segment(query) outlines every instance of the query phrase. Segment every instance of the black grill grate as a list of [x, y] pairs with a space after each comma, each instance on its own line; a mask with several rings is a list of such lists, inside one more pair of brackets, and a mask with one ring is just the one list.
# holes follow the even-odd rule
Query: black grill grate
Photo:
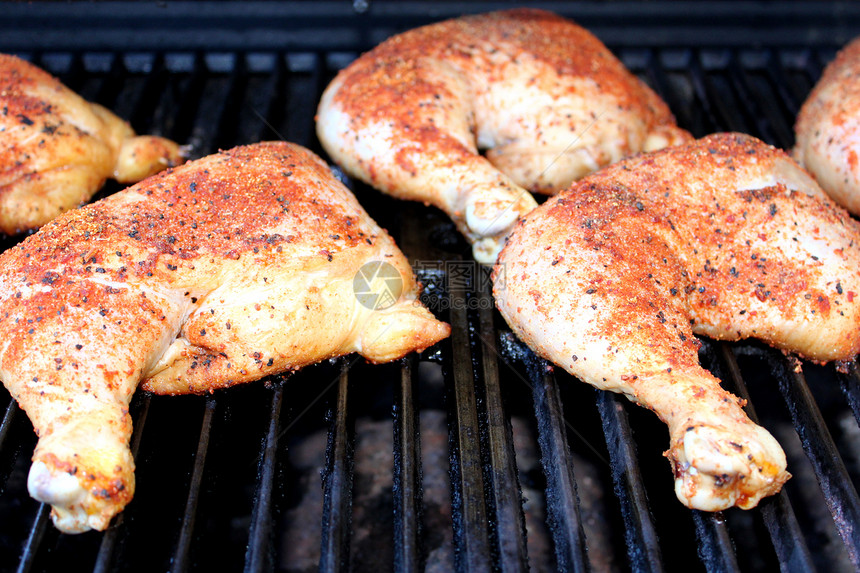
[[[593, 390], [537, 359], [512, 336], [492, 308], [486, 277], [461, 257], [469, 251], [448, 222], [436, 211], [388, 199], [360, 184], [354, 186], [358, 198], [415, 262], [429, 304], [454, 327], [452, 337], [424, 354], [391, 365], [369, 366], [350, 357], [312, 367], [295, 375], [201, 397], [162, 398], [139, 393], [132, 404], [138, 486], [135, 500], [105, 534], [60, 535], [51, 526], [47, 508], [27, 497], [26, 476], [35, 439], [29, 421], [4, 390], [0, 392], [0, 569], [22, 571], [73, 570], [268, 571], [397, 569], [402, 570], [589, 570], [686, 571], [853, 570], [860, 565], [860, 505], [855, 487], [860, 475], [860, 379], [854, 365], [848, 374], [807, 363], [799, 374], [790, 360], [755, 343], [728, 344], [705, 341], [700, 358], [784, 445], [794, 477], [782, 493], [752, 511], [711, 514], [687, 511], [673, 498], [669, 465], [661, 456], [668, 435], [654, 416], [613, 395]], [[72, 14], [64, 4], [17, 6], [0, 34], [0, 50], [19, 53], [52, 72], [84, 96], [116, 110], [141, 132], [159, 133], [193, 145], [194, 157], [239, 144], [280, 137], [322, 152], [313, 135], [313, 116], [319, 94], [338, 68], [390, 33], [456, 13], [445, 3], [376, 3], [368, 14], [354, 14], [347, 2], [294, 3], [205, 3], [185, 25], [152, 7], [109, 2], [100, 13], [111, 26], [92, 23], [91, 34], [76, 34], [93, 7]], [[672, 3], [547, 4], [580, 21], [606, 40], [627, 65], [662, 94], [683, 126], [700, 135], [725, 129], [748, 132], [783, 148], [792, 145], [792, 121], [804, 98], [839, 45], [860, 30], [858, 13], [843, 5], [790, 4], [780, 12], [776, 27], [791, 34], [756, 33], [753, 23], [768, 17], [769, 6], [699, 3], [691, 20], [682, 21]], [[366, 507], [364, 466], [376, 458], [365, 446], [368, 422], [390, 424], [384, 443], [392, 463], [382, 471], [378, 507]], [[440, 448], [446, 457], [450, 508], [438, 508], [430, 498]], [[421, 423], [440, 410], [447, 418], [447, 438], [434, 443]], [[298, 458], [315, 445], [326, 453], [319, 475]], [[303, 504], [317, 508], [317, 520], [299, 524], [294, 509]], [[193, 4], [177, 3], [179, 14], [194, 15]], [[527, 448], [539, 453], [539, 463], [529, 467]], [[494, 8], [497, 4], [473, 3], [470, 11]], [[300, 560], [296, 546], [311, 545]]]

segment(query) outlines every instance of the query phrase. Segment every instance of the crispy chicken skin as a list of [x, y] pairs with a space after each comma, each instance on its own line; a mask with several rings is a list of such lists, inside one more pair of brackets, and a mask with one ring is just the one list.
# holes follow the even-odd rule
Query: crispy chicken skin
[[449, 214], [473, 245], [474, 256], [481, 262], [493, 263], [503, 239], [518, 218], [535, 207], [537, 202], [523, 189], [552, 194], [586, 174], [630, 154], [688, 140], [691, 136], [676, 126], [665, 102], [625, 68], [596, 37], [572, 22], [542, 10], [518, 9], [460, 18], [418, 28], [390, 38], [340, 72], [324, 92], [318, 111], [317, 133], [327, 153], [350, 174], [394, 196], [432, 204]]
[[836, 201], [855, 215], [860, 215], [860, 78], [860, 37], [846, 46], [825, 69], [822, 76], [802, 106], [795, 125], [796, 142], [793, 153], [796, 160], [810, 171], [825, 191]]
[[58, 215], [85, 202], [111, 177], [122, 183], [134, 183], [182, 160], [178, 144], [160, 137], [137, 136], [128, 124], [100, 105], [86, 101], [43, 70], [14, 56], [0, 54], [0, 233], [12, 234], [37, 228]]
[[[134, 463], [127, 447], [132, 427], [127, 405], [139, 382], [155, 393], [201, 393], [299, 368], [324, 359], [355, 352], [374, 362], [389, 361], [431, 345], [448, 335], [450, 329], [417, 302], [418, 289], [407, 261], [387, 233], [371, 220], [348, 190], [332, 176], [326, 164], [304, 148], [281, 142], [238, 147], [162, 172], [126, 190], [57, 218], [0, 257], [0, 378], [31, 419], [39, 438], [28, 483], [31, 495], [53, 505], [54, 523], [66, 533], [102, 528], [128, 503], [134, 492]], [[391, 300], [375, 305], [359, 301], [353, 279], [363, 264], [386, 262], [403, 280], [389, 289]], [[376, 279], [365, 290], [380, 289], [387, 284]]]
[[676, 496], [689, 508], [719, 510], [735, 505], [746, 509], [779, 490], [788, 477], [785, 456], [773, 436], [747, 418], [737, 398], [722, 389], [718, 380], [698, 364], [696, 333], [727, 341], [753, 337], [815, 361], [852, 360], [860, 348], [860, 225], [825, 195], [810, 177], [783, 152], [741, 134], [716, 134], [689, 144], [626, 159], [584, 179], [529, 214], [515, 228], [494, 269], [494, 292], [499, 310], [517, 335], [540, 355], [595, 387], [620, 393], [655, 412], [668, 426], [672, 446], [666, 454], [674, 468]]

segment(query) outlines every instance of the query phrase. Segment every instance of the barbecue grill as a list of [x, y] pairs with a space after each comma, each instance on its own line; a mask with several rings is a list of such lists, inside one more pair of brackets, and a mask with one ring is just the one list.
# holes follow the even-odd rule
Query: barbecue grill
[[[393, 235], [416, 268], [428, 307], [453, 326], [452, 338], [394, 364], [372, 366], [350, 357], [309, 367], [295, 374], [201, 396], [161, 397], [138, 393], [132, 404], [137, 496], [106, 532], [62, 536], [50, 525], [49, 508], [29, 498], [25, 481], [35, 440], [29, 420], [4, 390], [0, 390], [0, 569], [7, 571], [164, 571], [446, 570], [679, 571], [851, 571], [860, 568], [860, 379], [856, 368], [802, 364], [760, 344], [703, 341], [700, 359], [732, 392], [748, 400], [747, 412], [775, 435], [785, 449], [792, 478], [781, 493], [751, 511], [732, 510], [715, 514], [687, 510], [674, 498], [669, 463], [662, 457], [669, 435], [655, 416], [612, 394], [596, 391], [538, 359], [512, 335], [492, 306], [486, 272], [471, 261], [468, 248], [447, 219], [434, 209], [391, 199], [359, 183], [346, 180], [370, 214]], [[193, 157], [257, 140], [286, 139], [323, 153], [314, 135], [313, 117], [319, 95], [338, 69], [391, 34], [440, 19], [513, 6], [505, 2], [374, 2], [133, 2], [4, 4], [0, 21], [0, 51], [19, 54], [61, 78], [70, 88], [129, 119], [138, 132], [164, 135], [191, 146]], [[837, 49], [860, 32], [860, 5], [848, 3], [624, 2], [544, 2], [529, 4], [553, 10], [589, 28], [667, 101], [681, 125], [699, 136], [716, 131], [741, 130], [785, 149], [793, 144], [792, 125], [799, 106]], [[109, 183], [101, 197], [119, 189]], [[21, 237], [4, 240], [6, 249]]]

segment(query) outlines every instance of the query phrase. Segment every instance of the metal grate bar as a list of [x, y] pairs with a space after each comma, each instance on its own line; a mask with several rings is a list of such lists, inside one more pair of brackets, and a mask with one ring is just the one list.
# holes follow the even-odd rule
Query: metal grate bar
[[450, 288], [451, 309], [450, 318], [452, 329], [450, 341], [452, 351], [453, 389], [450, 426], [451, 454], [451, 471], [453, 490], [452, 510], [454, 522], [455, 562], [459, 571], [489, 571], [491, 562], [487, 526], [488, 520], [483, 479], [480, 446], [480, 429], [477, 415], [474, 374], [472, 361], [465, 293], [462, 285], [456, 284]]
[[707, 571], [720, 572], [740, 571], [732, 542], [725, 522], [721, 514], [716, 514], [692, 510], [692, 516], [699, 542], [698, 553]]
[[150, 53], [133, 58], [118, 56], [114, 61], [109, 74], [109, 81], [102, 91], [109, 92], [110, 100], [106, 101], [103, 95], [99, 100], [116, 114], [130, 122], [139, 133], [149, 133], [153, 120], [153, 108], [161, 98], [164, 92], [166, 77], [162, 58]]
[[[121, 540], [127, 533], [124, 523], [126, 512], [133, 511], [127, 509], [118, 515], [111, 526], [105, 532], [102, 539], [93, 569], [94, 573], [107, 573], [112, 568]], [[141, 394], [139, 407], [133, 423], [134, 432], [131, 439], [130, 448], [133, 457], [137, 459], [144, 428], [149, 409], [151, 398], [150, 394]]]
[[[783, 489], [782, 491], [770, 500], [763, 500], [758, 509], [768, 531], [782, 571], [814, 571], [813, 561], [793, 509], [786, 493]], [[732, 384], [732, 392], [746, 402], [744, 409], [750, 419], [755, 423], [759, 423], [749, 392], [741, 374], [735, 355], [727, 343], [716, 343], [720, 360], [715, 366], [719, 368], [719, 377], [723, 380], [730, 380]], [[722, 376], [724, 368], [727, 376]]]
[[[856, 362], [851, 362], [848, 373], [839, 373], [840, 384], [847, 401], [851, 408], [856, 421], [860, 424], [860, 374]], [[2, 444], [2, 439], [0, 439], [0, 444]]]
[[[728, 67], [728, 78], [736, 90], [743, 109], [749, 110], [756, 125], [757, 131], [761, 139], [784, 149], [789, 149], [793, 141], [793, 134], [790, 127], [783, 120], [783, 112], [777, 108], [778, 96], [771, 88], [770, 84], [765, 79], [755, 72], [755, 68], [767, 61], [767, 54], [763, 53], [755, 54], [755, 58], [762, 61], [753, 65], [740, 62], [741, 55], [733, 52]], [[747, 58], [752, 58], [753, 54], [747, 54]]]
[[630, 566], [633, 570], [658, 572], [663, 570], [663, 562], [657, 534], [651, 516], [634, 445], [634, 441], [622, 398], [613, 393], [599, 390], [596, 393], [597, 406], [602, 420], [605, 437], [610, 457], [611, 467], [616, 496], [620, 504], [625, 526], [625, 538]]
[[[6, 408], [2, 421], [0, 421], [0, 452], [5, 451], [4, 447], [12, 426], [20, 409], [15, 400], [11, 400]], [[1, 482], [0, 480], [0, 492], [2, 492], [7, 475], [5, 470], [0, 473]]]
[[486, 409], [490, 463], [487, 469], [490, 477], [492, 509], [496, 517], [489, 522], [495, 526], [500, 567], [501, 571], [520, 571], [528, 568], [525, 523], [520, 485], [518, 479], [512, 432], [509, 420], [506, 416], [499, 383], [499, 368], [495, 329], [493, 323], [493, 305], [489, 281], [483, 281], [483, 288], [479, 295], [479, 317], [483, 374], [483, 398]]
[[799, 77], [798, 72], [803, 69], [809, 59], [808, 50], [803, 54], [788, 55], [778, 51], [775, 53], [771, 51], [769, 60], [761, 71], [767, 75], [770, 82], [779, 94], [782, 102], [786, 109], [786, 115], [784, 120], [793, 126], [794, 120], [799, 112], [802, 103], [811, 90], [812, 84]]
[[788, 364], [784, 357], [768, 350], [767, 358], [777, 376], [780, 388], [805, 451], [812, 464], [838, 531], [844, 542], [850, 559], [854, 566], [860, 568], [860, 530], [857, 526], [860, 521], [860, 500], [815, 401], [801, 373]]
[[[691, 514], [693, 519], [699, 544], [697, 553], [708, 571], [739, 571], [735, 548], [722, 512], [714, 513], [692, 510]], [[722, 372], [712, 350], [713, 346], [708, 343], [703, 347], [710, 352], [705, 352], [705, 357], [711, 359], [702, 365], [709, 369], [717, 378], [722, 379]]]
[[244, 573], [260, 572], [271, 568], [272, 554], [272, 502], [275, 485], [277, 456], [280, 428], [280, 415], [283, 399], [283, 384], [278, 384], [271, 390], [271, 406], [269, 412], [269, 425], [260, 456], [260, 465], [258, 469], [257, 488], [251, 518], [251, 523], [245, 556]]
[[781, 571], [795, 573], [804, 573], [816, 571], [807, 545], [798, 526], [795, 514], [785, 490], [780, 493], [761, 503], [759, 509], [764, 523], [771, 537], [775, 551], [779, 559]]
[[[689, 95], [671, 85], [669, 75], [663, 60], [670, 56], [663, 56], [661, 51], [656, 53], [652, 50], [648, 50], [645, 65], [645, 75], [647, 82], [667, 104], [677, 120], [678, 124], [684, 126], [694, 134], [698, 131], [692, 110], [697, 106], [693, 102], [688, 100]], [[691, 57], [689, 49], [679, 53], [674, 54], [674, 58], [689, 60]]]
[[349, 547], [350, 543], [353, 476], [353, 432], [348, 421], [348, 364], [342, 361], [341, 371], [339, 376], [337, 400], [332, 427], [329, 433], [326, 455], [326, 470], [323, 476], [324, 500], [323, 510], [321, 552], [319, 569], [323, 572], [345, 571], [349, 565]]
[[[660, 97], [669, 107], [674, 112], [683, 111], [679, 94], [674, 90], [669, 87], [669, 81], [659, 59], [659, 56], [653, 49], [649, 49], [646, 53], [643, 64], [643, 69], [646, 82]], [[633, 69], [629, 64], [628, 68]]]
[[[788, 149], [794, 144], [794, 137], [793, 126], [803, 99], [796, 84], [786, 72], [782, 61], [773, 50], [766, 50], [764, 58], [753, 67], [755, 73], [760, 75], [774, 95], [772, 107], [780, 106], [780, 114], [774, 114], [771, 121], [784, 134], [778, 142], [783, 148]], [[809, 90], [804, 88], [803, 95], [807, 94]]]
[[[92, 100], [98, 92], [99, 88], [102, 84], [102, 78], [99, 78], [96, 67], [88, 64], [92, 64], [95, 55], [91, 53], [76, 55], [64, 54], [70, 58], [67, 62], [62, 58], [53, 59], [53, 62], [49, 61], [47, 55], [43, 53], [38, 64], [49, 69], [54, 68], [52, 73], [59, 74], [63, 83], [87, 100]], [[59, 63], [59, 66], [52, 66], [52, 63]], [[98, 58], [103, 60], [104, 53]]]
[[587, 545], [580, 512], [575, 480], [565, 426], [563, 409], [555, 377], [549, 372], [547, 363], [532, 356], [527, 362], [533, 393], [538, 432], [538, 442], [541, 452], [541, 461], [547, 481], [546, 492], [547, 519], [553, 538], [558, 570], [563, 571], [588, 571], [590, 567], [587, 555]]
[[414, 395], [415, 394], [414, 357], [406, 357], [401, 362], [401, 378], [397, 393], [393, 417], [394, 463], [393, 485], [394, 507], [394, 568], [398, 571], [418, 571], [421, 567], [420, 537], [421, 533], [421, 498], [420, 443]]
[[[277, 65], [279, 57], [275, 54], [267, 53], [244, 57], [233, 76], [238, 76], [238, 82], [244, 87], [242, 101], [233, 112], [235, 119], [235, 134], [231, 145], [243, 145], [273, 138], [269, 126], [270, 118], [278, 98], [278, 89], [283, 80], [281, 67]], [[254, 73], [258, 68], [265, 71], [265, 75]]]
[[709, 73], [703, 68], [702, 59], [709, 53], [697, 52], [689, 60], [689, 74], [693, 89], [713, 129], [719, 131], [744, 131], [744, 123], [738, 119], [738, 115], [734, 109], [729, 108], [729, 100], [734, 98], [728, 97], [724, 98], [720, 96], [728, 96], [728, 94], [717, 94]]
[[19, 573], [28, 573], [32, 568], [50, 521], [51, 506], [45, 503], [40, 503], [28, 536], [23, 548], [16, 572]]
[[[216, 56], [209, 59], [200, 56], [195, 63], [191, 85], [185, 93], [185, 106], [194, 109], [192, 133], [189, 140], [193, 142], [195, 156], [205, 155], [215, 150], [225, 129], [225, 118], [232, 112], [230, 102], [236, 87], [235, 74], [226, 75], [219, 72], [219, 65], [221, 70], [236, 71], [235, 56]], [[213, 418], [217, 403], [215, 397], [209, 396], [206, 401], [189, 489], [178, 538], [171, 561], [171, 572], [187, 571], [191, 563], [192, 542], [206, 459], [209, 448], [209, 438], [213, 423]], [[195, 86], [201, 86], [197, 92]]]
[[230, 104], [234, 94], [236, 76], [232, 74], [228, 75], [211, 70], [209, 66], [221, 65], [235, 70], [235, 56], [224, 55], [209, 62], [197, 61], [189, 85], [186, 89], [181, 107], [183, 112], [191, 114], [196, 120], [187, 139], [193, 145], [193, 157], [201, 157], [216, 151], [222, 141], [221, 126], [231, 108]]
[[776, 142], [772, 125], [762, 110], [757, 97], [752, 97], [747, 89], [745, 75], [737, 70], [738, 62], [738, 53], [733, 50], [703, 53], [703, 58], [713, 60], [706, 72], [708, 92], [716, 107], [720, 123], [728, 130], [750, 134], [772, 144]]
[[82, 57], [83, 66], [88, 77], [80, 93], [86, 99], [99, 102], [116, 113], [116, 98], [119, 84], [124, 82], [122, 66], [120, 59], [116, 54], [90, 54]]
[[170, 92], [167, 88], [168, 75], [162, 56], [149, 53], [132, 55], [117, 58], [109, 76], [110, 82], [106, 85], [111, 88], [111, 100], [108, 105], [113, 112], [129, 121], [138, 133], [161, 135], [165, 120], [165, 115], [172, 107], [163, 105], [164, 96]]
[[325, 85], [322, 72], [324, 68], [321, 58], [315, 54], [291, 54], [287, 59], [288, 70], [286, 76], [287, 87], [286, 106], [281, 111], [287, 126], [280, 132], [286, 136], [287, 140], [308, 146], [313, 149], [317, 146], [315, 135], [315, 114], [319, 97]]
[[217, 405], [215, 397], [209, 396], [206, 400], [204, 414], [200, 430], [200, 435], [194, 459], [194, 464], [189, 485], [189, 492], [187, 498], [178, 540], [172, 557], [170, 569], [171, 573], [180, 573], [187, 570], [190, 564], [190, 554], [199, 499], [205, 464], [209, 446], [209, 436], [212, 428], [214, 412]]

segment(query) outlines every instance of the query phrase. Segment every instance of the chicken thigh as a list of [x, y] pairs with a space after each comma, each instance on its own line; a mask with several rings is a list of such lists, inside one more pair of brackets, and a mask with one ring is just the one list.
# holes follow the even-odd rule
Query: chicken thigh
[[327, 165], [304, 148], [281, 142], [238, 147], [162, 172], [126, 190], [60, 217], [0, 257], [0, 378], [31, 419], [39, 437], [28, 482], [31, 496], [53, 505], [54, 524], [65, 533], [103, 528], [131, 499], [134, 489], [134, 465], [128, 446], [132, 426], [127, 407], [138, 383], [156, 393], [201, 393], [293, 370], [325, 359], [355, 352], [373, 362], [386, 362], [427, 347], [448, 335], [449, 329], [418, 302], [418, 288], [407, 261], [388, 234], [371, 220], [348, 190], [332, 176]]
[[49, 74], [33, 65], [14, 56], [0, 54], [0, 233], [12, 234], [37, 228], [61, 213], [78, 206], [87, 200], [111, 177], [122, 183], [136, 182], [182, 160], [178, 144], [160, 137], [137, 136], [128, 124], [100, 105], [86, 101]]
[[396, 197], [429, 203], [448, 213], [473, 245], [474, 256], [481, 262], [493, 263], [502, 240], [519, 217], [537, 206], [525, 189], [552, 194], [586, 174], [636, 151], [658, 148], [690, 139], [676, 124], [664, 101], [625, 68], [595, 36], [568, 20], [540, 10], [518, 9], [460, 18], [422, 27], [390, 38], [340, 72], [324, 92], [318, 109], [317, 132], [326, 152], [350, 174]]
[[784, 453], [771, 435], [746, 417], [739, 399], [722, 389], [718, 380], [698, 364], [696, 333], [727, 341], [752, 337], [815, 361], [852, 360], [860, 348], [860, 225], [825, 195], [807, 173], [782, 152], [746, 135], [717, 133], [690, 144], [628, 158], [582, 180], [526, 216], [514, 230], [494, 269], [494, 292], [499, 309], [516, 334], [538, 354], [598, 388], [622, 393], [635, 402], [653, 410], [668, 426], [672, 445], [667, 454], [674, 470], [676, 495], [689, 507], [705, 510], [755, 506], [761, 498], [777, 492], [788, 478]]
[[860, 215], [860, 37], [845, 47], [829, 65], [801, 108], [795, 126], [796, 141], [794, 155], [798, 162], [810, 171], [824, 190], [835, 200], [855, 215]]

